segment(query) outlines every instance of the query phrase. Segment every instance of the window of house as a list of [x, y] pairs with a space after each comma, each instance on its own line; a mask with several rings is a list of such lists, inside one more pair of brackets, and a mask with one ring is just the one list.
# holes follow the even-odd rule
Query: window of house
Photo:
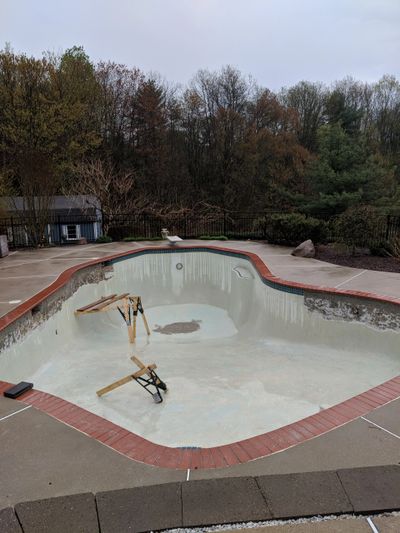
[[80, 238], [80, 225], [76, 224], [67, 224], [69, 225], [65, 225], [63, 229], [64, 229], [63, 233], [66, 240], [76, 240]]

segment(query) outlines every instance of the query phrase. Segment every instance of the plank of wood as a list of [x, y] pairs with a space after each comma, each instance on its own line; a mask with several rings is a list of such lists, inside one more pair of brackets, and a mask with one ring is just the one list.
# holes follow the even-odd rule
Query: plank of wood
[[130, 359], [141, 369], [146, 367], [145, 366], [141, 360], [137, 357], [134, 355], [132, 355]]
[[138, 371], [133, 374], [131, 374], [120, 379], [103, 388], [95, 392], [99, 397], [137, 378], [149, 372], [149, 370], [153, 370], [157, 368], [155, 364], [151, 364]]
[[91, 309], [90, 312], [95, 312], [105, 310], [103, 309], [114, 303], [122, 299], [127, 297], [130, 294], [128, 293], [124, 293], [124, 294], [116, 296], [113, 297], [113, 298], [106, 302], [104, 302]]
[[132, 325], [130, 322], [132, 318], [131, 316], [130, 309], [129, 299], [130, 298], [126, 297], [123, 300], [124, 310], [124, 314], [126, 325], [127, 325], [129, 342], [134, 344], [135, 339], [133, 333]]
[[75, 311], [77, 313], [83, 312], [107, 300], [116, 296], [116, 294], [114, 294], [107, 296], [103, 297], [98, 300], [80, 308]]
[[143, 364], [141, 360], [133, 355], [132, 357], [131, 355], [131, 359], [141, 370], [144, 369], [147, 371], [145, 372], [150, 378], [151, 376], [151, 374], [149, 370], [153, 370], [158, 367], [157, 366], [155, 363], [146, 366]]
[[99, 397], [133, 380], [133, 375], [129, 375], [124, 377], [97, 391], [96, 392], [96, 393]]
[[135, 297], [131, 299], [130, 300], [132, 304], [132, 310], [133, 314], [132, 319], [132, 331], [133, 339], [137, 338], [136, 337], [136, 330], [137, 310], [137, 297]]
[[148, 336], [150, 336], [151, 333], [150, 330], [147, 320], [145, 316], [144, 312], [142, 313], [142, 317], [145, 327], [146, 331]]
[[156, 364], [152, 364], [139, 370], [132, 375], [134, 379], [140, 377], [145, 374], [149, 374], [151, 369], [152, 370], [153, 370], [157, 368]]

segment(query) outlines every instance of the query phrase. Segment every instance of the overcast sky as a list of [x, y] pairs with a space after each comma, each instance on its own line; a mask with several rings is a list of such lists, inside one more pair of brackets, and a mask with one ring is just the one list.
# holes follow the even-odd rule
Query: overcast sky
[[38, 56], [45, 50], [58, 52], [74, 45], [82, 45], [92, 60], [108, 59], [138, 67], [146, 72], [157, 71], [168, 80], [185, 84], [201, 68], [215, 70], [226, 64], [234, 65], [246, 74], [251, 74], [259, 83], [272, 89], [305, 80], [330, 82], [349, 75], [367, 81], [377, 80], [385, 73], [400, 75], [400, 0], [0, 0], [0, 48], [8, 41], [15, 51]]

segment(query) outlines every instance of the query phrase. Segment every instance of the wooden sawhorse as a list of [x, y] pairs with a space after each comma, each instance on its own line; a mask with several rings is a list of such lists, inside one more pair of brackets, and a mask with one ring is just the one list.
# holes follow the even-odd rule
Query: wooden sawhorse
[[136, 337], [136, 324], [138, 311], [141, 314], [147, 334], [150, 335], [150, 331], [144, 311], [140, 296], [133, 296], [128, 293], [125, 293], [120, 295], [114, 294], [103, 297], [100, 299], [76, 310], [75, 315], [87, 314], [99, 312], [106, 312], [112, 310], [118, 310], [127, 325], [129, 341], [134, 344]]
[[[161, 393], [162, 389], [165, 393], [167, 390], [167, 386], [158, 376], [155, 371], [157, 367], [155, 363], [148, 365], [144, 365], [140, 359], [132, 355], [131, 360], [140, 368], [137, 372], [128, 375], [97, 391], [96, 394], [100, 397], [105, 394], [133, 380], [134, 380], [150, 393], [156, 403], [161, 403], [163, 400]], [[155, 389], [155, 393], [151, 391]]]

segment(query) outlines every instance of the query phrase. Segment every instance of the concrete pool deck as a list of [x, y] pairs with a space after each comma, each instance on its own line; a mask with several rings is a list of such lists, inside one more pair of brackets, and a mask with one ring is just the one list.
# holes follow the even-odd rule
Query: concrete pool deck
[[[359, 418], [321, 436], [274, 455], [224, 469], [180, 471], [157, 468], [133, 461], [32, 407], [23, 412], [24, 404], [0, 397], [0, 437], [2, 458], [0, 475], [5, 488], [0, 495], [0, 508], [27, 500], [89, 491], [91, 492], [175, 481], [185, 481], [189, 473], [189, 480], [209, 478], [314, 471], [400, 463], [400, 424], [398, 414], [400, 400], [396, 400], [363, 418]], [[50, 284], [67, 268], [94, 259], [147, 246], [156, 247], [163, 243], [116, 243], [15, 252], [0, 261], [0, 317]], [[370, 292], [400, 300], [400, 274], [366, 271], [333, 265], [310, 259], [293, 258], [290, 254], [291, 249], [252, 242], [226, 241], [184, 241], [188, 245], [213, 245], [255, 253], [263, 260], [274, 274], [286, 280], [342, 289]]]

